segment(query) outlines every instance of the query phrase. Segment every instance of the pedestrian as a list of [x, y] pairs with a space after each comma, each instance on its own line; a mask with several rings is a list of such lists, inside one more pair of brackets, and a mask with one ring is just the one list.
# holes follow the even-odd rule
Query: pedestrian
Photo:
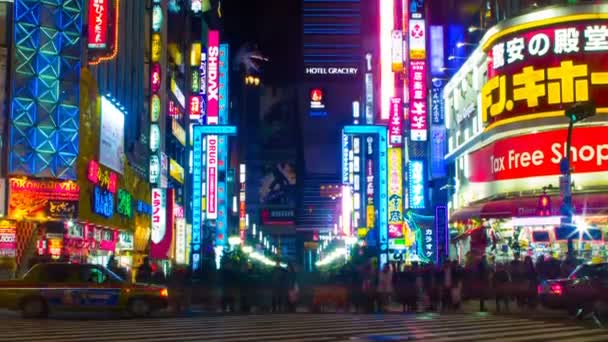
[[496, 270], [493, 277], [493, 282], [495, 293], [495, 297], [496, 311], [501, 313], [501, 303], [504, 304], [505, 310], [509, 312], [509, 285], [511, 281], [510, 276], [507, 269], [505, 265], [497, 264], [496, 266]]
[[391, 302], [391, 297], [393, 293], [393, 273], [391, 268], [389, 264], [385, 264], [383, 269], [380, 273], [378, 277], [378, 283], [379, 305], [379, 311], [383, 312], [383, 311], [387, 310]]
[[272, 312], [278, 313], [283, 311], [284, 303], [284, 299], [287, 295], [283, 293], [287, 291], [286, 281], [284, 271], [277, 262], [273, 270], [272, 275], [272, 285], [273, 289], [272, 298]]
[[297, 280], [297, 275], [294, 266], [290, 263], [288, 267], [286, 275], [288, 288], [288, 294], [287, 307], [289, 312], [296, 312], [297, 308], [297, 304], [299, 299], [299, 286]]
[[136, 282], [143, 283], [150, 283], [152, 280], [152, 275], [153, 271], [148, 257], [144, 257], [143, 260], [142, 265], [137, 269], [136, 276]]
[[464, 279], [464, 269], [459, 265], [457, 261], [453, 261], [452, 266], [452, 270], [453, 284], [454, 284], [451, 290], [451, 299], [454, 310], [459, 310], [462, 300], [462, 294]]
[[480, 260], [478, 264], [477, 270], [478, 292], [479, 294], [480, 312], [485, 312], [486, 310], [485, 305], [485, 301], [487, 297], [488, 281], [488, 275], [489, 273], [487, 259], [486, 255], [483, 255]]
[[[527, 256], [524, 261], [524, 276], [526, 280], [527, 285], [526, 294], [526, 303], [529, 309], [535, 309], [536, 307], [537, 288], [539, 276], [532, 261], [531, 257]], [[541, 263], [541, 269], [543, 265], [541, 260], [539, 259], [540, 265]]]
[[453, 306], [451, 292], [453, 285], [453, 272], [451, 260], [447, 260], [444, 264], [443, 269], [443, 273], [442, 296], [442, 309], [447, 310], [451, 310], [452, 306]]
[[107, 268], [116, 275], [120, 277], [122, 279], [126, 281], [130, 281], [130, 279], [128, 279], [128, 274], [127, 270], [120, 266], [114, 255], [112, 255], [109, 259]]

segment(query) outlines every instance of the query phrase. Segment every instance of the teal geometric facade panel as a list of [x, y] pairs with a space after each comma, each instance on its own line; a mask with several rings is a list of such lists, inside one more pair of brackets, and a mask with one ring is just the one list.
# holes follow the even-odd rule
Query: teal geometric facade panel
[[79, 151], [79, 88], [82, 47], [82, 0], [15, 0], [14, 11], [14, 23], [15, 45], [12, 70], [13, 76], [11, 96], [9, 163], [9, 174], [66, 179], [76, 179], [76, 162]]

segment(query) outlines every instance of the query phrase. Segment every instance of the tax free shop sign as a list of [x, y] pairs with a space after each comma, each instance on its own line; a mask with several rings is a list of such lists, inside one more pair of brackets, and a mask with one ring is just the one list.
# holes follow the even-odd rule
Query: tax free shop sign
[[[533, 177], [559, 175], [560, 171], [559, 164], [566, 152], [566, 145], [567, 129], [557, 130], [502, 139], [469, 154], [470, 175], [469, 182], [489, 182]], [[571, 164], [575, 173], [608, 172], [608, 127], [581, 127], [574, 129], [571, 151], [572, 151], [572, 160]]]

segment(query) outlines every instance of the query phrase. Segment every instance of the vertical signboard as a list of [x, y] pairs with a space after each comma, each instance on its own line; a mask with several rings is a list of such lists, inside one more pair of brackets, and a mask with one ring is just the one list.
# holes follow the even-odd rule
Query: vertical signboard
[[369, 72], [365, 74], [365, 120], [366, 124], [371, 125], [374, 123], [374, 90], [373, 73]]
[[408, 81], [409, 91], [409, 102], [410, 138], [413, 141], [427, 141], [427, 116], [428, 112], [427, 108], [426, 59], [426, 23], [424, 17], [424, 1], [412, 0], [410, 3], [409, 9], [411, 17], [408, 24], [409, 30], [408, 36], [409, 40], [409, 77]]
[[175, 259], [177, 264], [187, 264], [188, 262], [186, 252], [186, 223], [184, 218], [175, 218], [175, 230], [176, 234], [175, 243]]
[[342, 184], [348, 184], [350, 176], [350, 167], [349, 169], [350, 163], [349, 157], [350, 151], [350, 137], [342, 132], [341, 156], [342, 176]]
[[153, 188], [151, 193], [152, 197], [151, 199], [152, 203], [152, 222], [150, 256], [153, 258], [162, 259], [167, 258], [169, 249], [171, 244], [170, 237], [166, 224], [166, 199], [165, 190], [160, 188]]
[[389, 238], [399, 238], [403, 237], [402, 232], [403, 204], [403, 188], [402, 165], [402, 148], [389, 148], [388, 151], [388, 208], [388, 230]]
[[430, 26], [430, 56], [429, 60], [430, 64], [430, 71], [431, 75], [436, 76], [442, 76], [444, 73], [444, 35], [443, 26], [435, 25]]
[[371, 135], [366, 138], [366, 163], [365, 167], [366, 171], [366, 182], [365, 180], [366, 188], [366, 227], [371, 230], [375, 224], [375, 218], [374, 195], [374, 153], [373, 149], [374, 143], [374, 139]]
[[[448, 211], [446, 206], [437, 206], [435, 212], [435, 227], [436, 225], [435, 234], [436, 240], [443, 239], [443, 254], [445, 257], [449, 256], [449, 249], [450, 237], [448, 225]], [[437, 255], [436, 259], [439, 259], [440, 255], [437, 251]], [[435, 251], [439, 250], [436, 246]]]
[[[197, 271], [200, 267], [201, 248], [202, 222], [202, 176], [203, 140], [201, 134], [194, 133], [193, 142], [193, 168], [192, 191], [192, 213], [191, 246], [191, 256], [192, 270]], [[193, 129], [196, 133], [196, 128]]]
[[409, 179], [408, 183], [409, 185], [409, 207], [413, 209], [425, 209], [425, 191], [424, 162], [421, 160], [410, 160], [408, 173]]
[[201, 61], [199, 69], [200, 85], [199, 91], [200, 101], [200, 109], [201, 115], [200, 119], [201, 121], [206, 117], [207, 107], [207, 101], [206, 97], [207, 87], [207, 53], [202, 51], [201, 56]]
[[401, 98], [397, 97], [392, 97], [390, 100], [390, 106], [389, 129], [389, 145], [393, 147], [400, 147], [403, 143], [403, 132], [403, 107]]
[[392, 71], [396, 73], [401, 73], [404, 67], [403, 64], [404, 59], [403, 48], [404, 50], [403, 41], [403, 32], [400, 30], [393, 30], [391, 36], [391, 54], [392, 58], [391, 59]]
[[218, 78], [219, 84], [218, 83], [219, 91], [218, 107], [219, 115], [219, 123], [223, 125], [228, 124], [229, 118], [229, 85], [228, 81], [229, 77], [229, 44], [220, 44], [219, 53], [219, 74]]
[[105, 49], [108, 44], [108, 37], [107, 33], [108, 25], [108, 11], [110, 10], [109, 6], [110, 0], [89, 0], [89, 5], [88, 9], [89, 13], [88, 28], [88, 48], [93, 49]]
[[411, 140], [414, 141], [427, 141], [427, 96], [426, 73], [426, 60], [410, 60], [410, 110], [409, 112]]
[[[211, 29], [208, 34], [207, 71], [207, 112], [206, 121], [208, 125], [215, 125], [219, 124], [219, 91], [220, 87], [219, 70], [219, 59], [220, 55], [219, 46], [219, 31]], [[219, 140], [217, 135], [207, 135], [206, 184], [207, 188], [206, 195], [206, 217], [212, 220], [216, 220], [218, 216], [218, 158]]]
[[227, 236], [228, 215], [227, 210], [227, 201], [225, 200], [227, 197], [227, 190], [226, 183], [222, 181], [223, 182], [218, 182], [217, 191], [218, 200], [217, 210], [216, 233], [215, 246], [223, 246], [226, 244]]
[[447, 170], [445, 164], [445, 156], [447, 153], [447, 129], [442, 125], [431, 125], [431, 147], [430, 170], [432, 178], [444, 178], [447, 174]]

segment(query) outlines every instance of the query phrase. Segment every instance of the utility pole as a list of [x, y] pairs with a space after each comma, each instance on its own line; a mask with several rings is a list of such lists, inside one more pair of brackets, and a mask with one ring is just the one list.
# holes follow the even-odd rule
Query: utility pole
[[[560, 194], [562, 198], [562, 203], [561, 210], [562, 218], [560, 224], [561, 229], [573, 227], [573, 213], [571, 187], [571, 175], [572, 171], [571, 164], [572, 156], [571, 147], [574, 124], [587, 118], [595, 116], [596, 112], [596, 106], [591, 102], [585, 102], [583, 103], [576, 103], [565, 111], [565, 115], [569, 118], [569, 122], [565, 156], [564, 155], [560, 163], [560, 171], [562, 175], [560, 178]], [[573, 257], [573, 234], [569, 234], [567, 241], [567, 252], [569, 257]]]

